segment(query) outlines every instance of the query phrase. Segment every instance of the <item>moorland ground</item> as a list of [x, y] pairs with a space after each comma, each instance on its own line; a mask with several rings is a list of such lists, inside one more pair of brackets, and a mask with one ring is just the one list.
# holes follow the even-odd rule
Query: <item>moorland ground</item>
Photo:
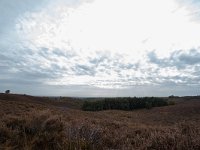
[[81, 110], [81, 106], [83, 105], [83, 100], [70, 98], [63, 98], [54, 100], [54, 98], [40, 97], [35, 97], [26, 95], [4, 94], [0, 94], [0, 149], [15, 149], [24, 150], [53, 149], [57, 150], [62, 149], [67, 149], [71, 150], [76, 149], [142, 149], [158, 149], [162, 150], [177, 149], [183, 149], [187, 150], [192, 149], [200, 149], [200, 97], [190, 97], [170, 98], [177, 104], [163, 107], [157, 107], [149, 109], [141, 109], [129, 111], [117, 110], [96, 111], [94, 112]]

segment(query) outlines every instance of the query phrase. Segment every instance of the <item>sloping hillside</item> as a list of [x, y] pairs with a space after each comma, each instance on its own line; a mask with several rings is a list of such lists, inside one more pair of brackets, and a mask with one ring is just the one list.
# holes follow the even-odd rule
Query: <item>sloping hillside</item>
[[13, 101], [24, 103], [31, 103], [43, 105], [48, 106], [54, 106], [66, 108], [71, 108], [78, 109], [82, 107], [83, 101], [74, 98], [66, 97], [60, 97], [56, 98], [48, 97], [38, 97], [27, 95], [11, 94], [5, 94], [1, 93], [0, 96], [0, 100]]
[[180, 98], [173, 99], [176, 103], [176, 105], [131, 111], [113, 110], [94, 112], [89, 112], [78, 109], [81, 105], [82, 101], [68, 98], [61, 98], [61, 100], [55, 100], [47, 98], [29, 96], [25, 95], [4, 94], [0, 94], [0, 149], [9, 149], [32, 150], [49, 149], [56, 150], [67, 149], [71, 150], [78, 149], [129, 149], [163, 149], [161, 150], [178, 149], [187, 150], [200, 149], [200, 101], [198, 97]]

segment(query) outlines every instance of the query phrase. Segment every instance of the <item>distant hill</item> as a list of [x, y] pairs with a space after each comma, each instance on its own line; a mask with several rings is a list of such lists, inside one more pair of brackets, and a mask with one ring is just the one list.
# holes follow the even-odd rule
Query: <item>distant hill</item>
[[75, 98], [63, 97], [42, 97], [26, 95], [14, 94], [8, 94], [0, 93], [0, 100], [14, 101], [30, 103], [34, 103], [42, 105], [49, 106], [63, 107], [75, 109], [80, 109], [83, 103], [83, 101]]

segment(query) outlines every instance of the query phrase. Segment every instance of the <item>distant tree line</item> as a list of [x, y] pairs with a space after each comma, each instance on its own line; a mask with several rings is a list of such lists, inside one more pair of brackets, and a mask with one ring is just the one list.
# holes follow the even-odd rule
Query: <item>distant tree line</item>
[[123, 98], [106, 98], [101, 100], [97, 100], [91, 101], [93, 100], [87, 101], [85, 101], [82, 107], [83, 110], [88, 111], [96, 111], [113, 109], [120, 110], [132, 110], [145, 108], [149, 109], [153, 107], [167, 106], [168, 105], [168, 101], [161, 98], [153, 97], [144, 97], [140, 98], [136, 97], [130, 98], [132, 97], [127, 97]]

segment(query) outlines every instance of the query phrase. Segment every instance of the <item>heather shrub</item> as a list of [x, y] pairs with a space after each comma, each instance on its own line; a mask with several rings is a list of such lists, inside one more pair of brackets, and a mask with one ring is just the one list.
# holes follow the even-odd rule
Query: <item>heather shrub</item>
[[176, 104], [175, 101], [170, 101], [169, 100], [168, 105], [175, 105]]
[[14, 148], [14, 147], [18, 149], [62, 149], [61, 146], [64, 142], [64, 124], [61, 119], [57, 116], [53, 115], [48, 111], [43, 111], [41, 112], [31, 112], [34, 114], [30, 114], [26, 116], [4, 116], [3, 123], [3, 124], [0, 128], [0, 142], [5, 145], [8, 145]]
[[[200, 102], [196, 99], [191, 101], [190, 100], [179, 102], [174, 107], [168, 107], [156, 108], [149, 110], [125, 111], [111, 110], [99, 112], [88, 112], [68, 108], [65, 109], [47, 104], [40, 104], [20, 102], [20, 100], [12, 101], [0, 98], [0, 150], [41, 150], [59, 150], [64, 149], [75, 150], [73, 149], [82, 150], [123, 149], [127, 150], [132, 149], [140, 150], [155, 149], [166, 150], [170, 149], [195, 150], [200, 150]], [[165, 106], [167, 102], [162, 99], [158, 99], [153, 97], [149, 97], [145, 98], [108, 98], [104, 99], [100, 99], [95, 107], [89, 100], [88, 109], [99, 110], [110, 109], [131, 110], [143, 108], [149, 109], [153, 107]], [[11, 95], [6, 95], [6, 97], [13, 96]]]
[[8, 115], [4, 116], [3, 121], [0, 125], [0, 148], [5, 149], [3, 148], [9, 147], [12, 149], [26, 149], [37, 150], [42, 149], [46, 150], [77, 149], [100, 149], [101, 145], [102, 130], [88, 123], [84, 123], [76, 122], [72, 124], [66, 122], [62, 120], [62, 116], [58, 116], [53, 114], [48, 110], [44, 111], [34, 111], [24, 116], [14, 116]]

